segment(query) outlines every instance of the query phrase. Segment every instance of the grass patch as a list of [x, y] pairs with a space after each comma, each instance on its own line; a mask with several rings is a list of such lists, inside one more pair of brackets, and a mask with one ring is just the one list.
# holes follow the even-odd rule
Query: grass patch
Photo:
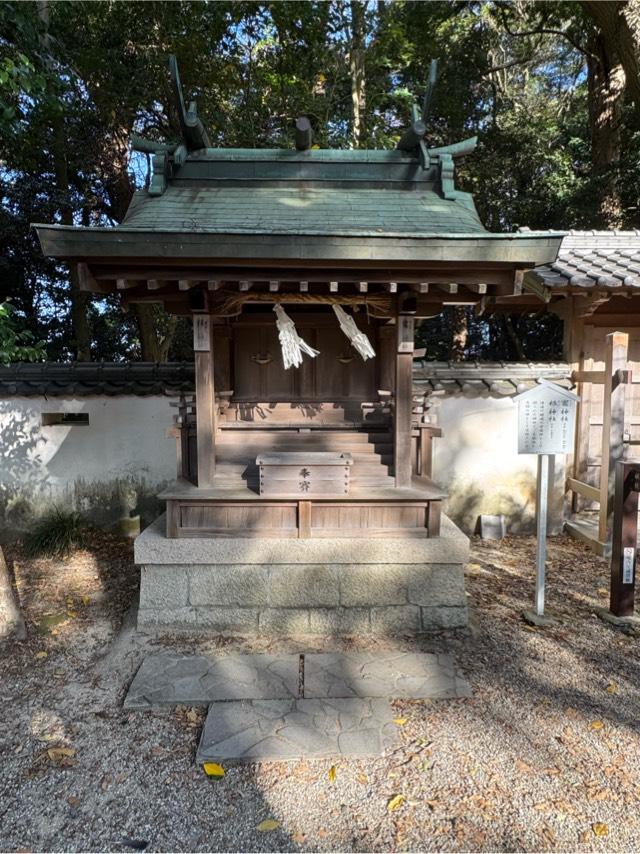
[[79, 513], [56, 508], [48, 512], [37, 521], [33, 530], [25, 539], [24, 543], [26, 554], [30, 557], [66, 557], [75, 549], [83, 547], [87, 543], [88, 526]]

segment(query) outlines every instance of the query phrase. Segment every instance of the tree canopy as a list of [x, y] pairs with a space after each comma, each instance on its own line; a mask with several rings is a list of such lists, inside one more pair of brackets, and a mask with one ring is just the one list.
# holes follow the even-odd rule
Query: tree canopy
[[[159, 140], [179, 138], [177, 116], [173, 113], [166, 59], [175, 52], [187, 97], [195, 97], [214, 146], [293, 147], [295, 117], [308, 115], [319, 147], [394, 147], [408, 119], [412, 101], [424, 94], [431, 58], [439, 58], [439, 78], [432, 104], [428, 143], [439, 146], [476, 133], [480, 141], [477, 152], [463, 163], [458, 181], [473, 194], [488, 229], [635, 227], [639, 225], [640, 85], [638, 73], [640, 33], [638, 0], [627, 2], [430, 2], [335, 0], [294, 2], [99, 2], [6, 2], [0, 6], [0, 298], [10, 297], [20, 324], [45, 345], [51, 359], [191, 358], [187, 322], [145, 305], [124, 314], [116, 298], [94, 299], [79, 290], [73, 271], [41, 255], [29, 225], [33, 221], [113, 225], [122, 219], [134, 189], [145, 182], [145, 155], [131, 153], [131, 133]], [[558, 356], [560, 322], [552, 316], [476, 318], [459, 309], [425, 324], [420, 332], [430, 357], [540, 358]]]

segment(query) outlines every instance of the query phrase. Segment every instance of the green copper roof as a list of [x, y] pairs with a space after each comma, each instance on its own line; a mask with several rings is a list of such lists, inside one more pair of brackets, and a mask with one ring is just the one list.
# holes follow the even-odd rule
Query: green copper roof
[[198, 187], [172, 182], [162, 195], [153, 197], [142, 191], [136, 195], [121, 228], [157, 232], [177, 231], [238, 234], [343, 235], [417, 237], [438, 234], [486, 234], [469, 196], [463, 194], [455, 201], [446, 200], [433, 190], [362, 189], [255, 186], [215, 186], [214, 182]]

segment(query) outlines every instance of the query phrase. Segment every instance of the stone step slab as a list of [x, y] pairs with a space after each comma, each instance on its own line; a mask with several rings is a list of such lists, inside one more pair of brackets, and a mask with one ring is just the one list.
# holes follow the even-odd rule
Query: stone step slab
[[374, 652], [313, 654], [305, 656], [304, 669], [304, 698], [337, 697], [342, 698], [355, 697], [413, 699], [447, 699], [471, 696], [471, 688], [457, 670], [453, 656], [446, 654], [412, 653], [397, 651], [380, 651]]
[[300, 678], [301, 657], [297, 655], [240, 654], [215, 656], [192, 656], [163, 653], [151, 655], [145, 658], [131, 685], [124, 704], [125, 708], [142, 710], [175, 704], [206, 705], [219, 701], [244, 700], [351, 698], [445, 699], [471, 696], [470, 686], [461, 676], [451, 655], [389, 651], [376, 652], [304, 654], [304, 679]]
[[222, 700], [293, 698], [299, 697], [300, 663], [299, 655], [279, 655], [255, 654], [211, 656], [155, 654], [145, 658], [130, 687], [124, 703], [124, 708], [142, 710], [154, 707], [179, 704], [194, 705], [205, 705]]
[[374, 698], [360, 699], [346, 699], [251, 700], [247, 701], [218, 702], [211, 705], [205, 723], [196, 756], [196, 762], [223, 762], [231, 760], [248, 762], [294, 760], [303, 757], [308, 759], [376, 756], [399, 743], [398, 727], [393, 723], [393, 713], [388, 701]]

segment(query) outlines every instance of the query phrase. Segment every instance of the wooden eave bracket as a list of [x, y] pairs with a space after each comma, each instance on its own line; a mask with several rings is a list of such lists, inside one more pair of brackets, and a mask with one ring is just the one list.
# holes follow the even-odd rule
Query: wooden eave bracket
[[544, 303], [550, 303], [552, 296], [552, 289], [545, 285], [543, 279], [533, 270], [528, 270], [523, 273], [521, 281], [521, 289], [529, 292], [540, 298]]
[[[606, 292], [598, 291], [589, 293], [584, 295], [580, 303], [576, 303], [576, 317], [580, 319], [592, 316], [600, 306], [608, 302], [611, 297], [611, 292]], [[582, 297], [582, 294], [577, 295]]]

